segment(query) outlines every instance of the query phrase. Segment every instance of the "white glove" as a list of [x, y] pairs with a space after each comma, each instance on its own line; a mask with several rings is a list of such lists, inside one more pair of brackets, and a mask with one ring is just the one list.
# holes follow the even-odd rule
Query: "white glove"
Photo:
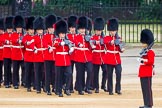
[[69, 51], [69, 55], [70, 54], [74, 51], [74, 47], [71, 47]]
[[36, 50], [35, 48], [34, 53], [37, 54], [38, 52], [37, 48]]
[[9, 40], [6, 40], [6, 44], [9, 44], [10, 43]]
[[27, 45], [30, 45], [31, 43], [31, 41], [29, 41], [28, 40]]
[[49, 48], [49, 52], [50, 54], [53, 50], [50, 46]]
[[83, 44], [80, 44], [79, 47], [82, 48], [83, 46]]
[[18, 43], [21, 44], [22, 42], [22, 40], [18, 40]]
[[29, 42], [33, 43], [34, 41], [34, 39], [33, 39]]
[[64, 46], [65, 44], [65, 42], [61, 42], [61, 46]]
[[94, 45], [92, 45], [92, 49], [95, 49], [97, 47]]

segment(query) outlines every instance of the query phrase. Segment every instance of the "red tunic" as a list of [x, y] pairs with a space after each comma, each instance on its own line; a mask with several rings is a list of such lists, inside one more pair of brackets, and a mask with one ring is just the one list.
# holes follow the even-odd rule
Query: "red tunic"
[[148, 55], [146, 55], [141, 58], [146, 59], [147, 59], [147, 62], [142, 63], [139, 68], [139, 72], [138, 76], [141, 77], [152, 77], [153, 73], [153, 68], [154, 62], [155, 54], [153, 50], [149, 50], [147, 54]]
[[69, 47], [66, 45], [62, 46], [59, 44], [63, 41], [59, 38], [57, 38], [54, 42], [54, 47], [56, 47], [56, 51], [55, 62], [55, 66], [70, 66], [71, 64], [70, 56], [68, 52], [69, 51]]
[[0, 34], [0, 61], [4, 60], [3, 59], [3, 34]]
[[[74, 44], [75, 47], [75, 42], [76, 34], [72, 34], [68, 33], [67, 35], [69, 40], [70, 40], [72, 44]], [[70, 56], [71, 56], [71, 60], [75, 61], [75, 52], [76, 54], [75, 50], [75, 48], [73, 52]]]
[[[55, 61], [55, 47], [53, 47], [53, 40], [55, 36], [52, 34], [45, 34], [43, 38], [43, 45], [45, 49], [44, 52], [44, 60], [49, 60], [52, 61], [50, 60]], [[50, 53], [48, 48], [50, 47], [53, 49], [52, 53], [51, 51]]]
[[[11, 56], [12, 42], [11, 41], [12, 33], [10, 34], [6, 32], [6, 33], [3, 34], [3, 41], [4, 45], [3, 48], [4, 46], [3, 51], [3, 58], [10, 58], [11, 60]], [[9, 43], [6, 43], [6, 41], [9, 41]]]
[[29, 45], [26, 43], [32, 40], [33, 38], [34, 37], [28, 34], [26, 34], [23, 39], [22, 41], [25, 46], [24, 59], [25, 62], [34, 62], [34, 51], [33, 53], [34, 42]]
[[19, 43], [18, 44], [18, 40], [21, 38], [19, 37], [23, 35], [21, 34], [19, 34], [15, 32], [12, 34], [11, 41], [12, 39], [12, 45], [11, 58], [13, 60], [23, 60], [24, 56], [23, 58], [24, 49], [24, 45]]
[[[93, 64], [97, 64], [100, 65], [105, 63], [105, 50], [104, 45], [99, 44], [95, 44], [95, 42], [94, 43], [96, 47], [97, 48], [93, 49], [92, 54], [92, 62]], [[93, 41], [101, 41], [99, 40], [103, 37], [95, 35], [91, 37], [91, 40]]]
[[38, 52], [36, 53], [34, 53], [34, 62], [44, 62], [44, 53], [42, 52], [46, 49], [43, 47], [43, 36], [40, 36], [36, 35], [32, 38], [34, 38], [34, 45], [33, 50], [36, 49], [37, 49]]
[[106, 46], [105, 62], [105, 64], [115, 65], [120, 64], [121, 64], [120, 51], [120, 49], [118, 45], [112, 44], [111, 43], [112, 40], [115, 40], [115, 37], [113, 36], [108, 36], [104, 37], [104, 43]]
[[[91, 50], [90, 43], [85, 41], [84, 37], [80, 34], [78, 34], [76, 39], [75, 40], [76, 49], [75, 54], [75, 61], [78, 62], [86, 63], [87, 62], [91, 62], [92, 60], [92, 54]], [[84, 47], [80, 47], [80, 44], [84, 45], [82, 46]]]

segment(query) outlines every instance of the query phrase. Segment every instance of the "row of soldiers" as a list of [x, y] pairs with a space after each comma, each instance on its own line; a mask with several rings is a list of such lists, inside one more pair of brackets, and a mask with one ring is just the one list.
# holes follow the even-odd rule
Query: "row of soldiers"
[[[51, 95], [51, 86], [52, 84], [52, 89], [59, 97], [63, 96], [62, 90], [63, 88], [66, 95], [71, 95], [74, 91], [74, 87], [80, 96], [85, 94], [84, 93], [92, 94], [91, 88], [95, 90], [95, 93], [99, 93], [99, 72], [100, 66], [102, 69], [102, 81], [101, 88], [105, 91], [109, 92], [109, 95], [113, 95], [113, 71], [115, 68], [116, 78], [116, 82], [115, 91], [117, 94], [121, 94], [121, 73], [122, 69], [121, 64], [120, 53], [124, 51], [123, 43], [117, 33], [118, 29], [118, 20], [115, 18], [109, 19], [107, 23], [105, 21], [102, 17], [98, 17], [94, 19], [93, 24], [89, 17], [83, 16], [78, 17], [74, 15], [69, 16], [65, 19], [57, 17], [57, 16], [52, 14], [44, 17], [32, 17], [34, 16], [23, 18], [22, 16], [18, 15], [14, 17], [12, 16], [0, 19], [0, 80], [2, 80], [2, 65], [4, 65], [4, 84], [5, 88], [10, 88], [12, 83], [14, 88], [14, 89], [18, 89], [20, 84], [19, 77], [19, 71], [20, 65], [22, 72], [22, 83], [24, 83], [29, 93], [31, 90], [31, 86], [34, 85], [37, 93], [41, 93], [41, 87], [43, 86], [45, 92], [46, 90], [47, 95]], [[75, 63], [76, 69], [76, 73], [75, 88], [73, 85], [73, 69]], [[103, 30], [104, 30], [105, 24], [107, 25], [107, 29], [109, 32], [109, 36], [104, 36]], [[92, 36], [92, 27], [95, 33]], [[10, 71], [12, 66], [13, 72]], [[108, 83], [106, 88], [106, 82]]]

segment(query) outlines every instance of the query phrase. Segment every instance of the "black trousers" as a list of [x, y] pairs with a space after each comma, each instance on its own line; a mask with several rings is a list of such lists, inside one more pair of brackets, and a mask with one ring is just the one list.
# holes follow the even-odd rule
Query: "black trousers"
[[101, 86], [105, 88], [107, 77], [107, 72], [106, 67], [107, 69], [106, 64], [99, 65], [95, 64], [93, 64], [93, 70], [94, 74], [93, 81], [94, 89], [99, 89], [99, 69], [101, 65], [102, 73], [102, 79]]
[[34, 66], [33, 62], [25, 62], [25, 83], [27, 88], [31, 88], [31, 84], [35, 82], [33, 80], [34, 78]]
[[3, 61], [0, 61], [0, 85], [3, 80]]
[[26, 81], [25, 76], [25, 64], [23, 60], [20, 65], [21, 67], [21, 83], [25, 84]]
[[144, 78], [141, 77], [140, 79], [142, 92], [143, 96], [144, 104], [146, 106], [152, 107], [153, 105], [152, 89], [152, 77], [142, 77]]
[[37, 91], [41, 91], [41, 85], [43, 82], [43, 76], [42, 76], [44, 72], [44, 63], [42, 62], [35, 62], [34, 64], [35, 78], [35, 83], [36, 89]]
[[71, 82], [70, 86], [70, 90], [73, 90], [73, 73], [75, 61], [71, 61], [72, 74]]
[[66, 76], [65, 79], [66, 77], [65, 83], [66, 81], [65, 85], [66, 83], [65, 89], [68, 90], [70, 89], [71, 79], [72, 72], [71, 67], [72, 66], [57, 66], [55, 67], [56, 71], [56, 78], [55, 76], [56, 80], [56, 92], [61, 93], [62, 93], [62, 90], [63, 80], [62, 80], [64, 76]]
[[113, 92], [113, 71], [115, 68], [116, 78], [116, 83], [115, 88], [115, 92], [120, 91], [121, 91], [121, 75], [122, 69], [121, 64], [113, 65], [111, 65], [107, 64], [108, 78], [108, 92]]
[[[85, 89], [83, 88], [90, 89], [91, 78], [92, 70], [92, 63], [90, 62], [83, 63], [79, 62], [76, 62], [76, 72], [77, 70], [76, 77], [76, 81], [77, 85], [76, 88], [78, 91], [82, 91]], [[85, 81], [85, 71], [87, 71], [86, 85], [85, 83], [84, 85]]]
[[9, 58], [4, 58], [4, 85], [8, 85], [12, 82], [12, 78], [11, 67], [11, 59]]
[[[21, 61], [15, 60], [12, 61], [13, 69], [13, 86], [19, 86], [19, 80], [20, 82], [19, 77], [19, 69], [21, 65], [22, 73], [21, 74], [23, 78], [22, 78], [24, 81], [24, 70], [23, 69], [24, 65], [22, 59]], [[21, 79], [21, 81], [22, 81], [22, 80]]]
[[[56, 77], [53, 76], [54, 74], [53, 75], [55, 67], [54, 65], [54, 61], [46, 61], [44, 62], [45, 68], [45, 83], [46, 91], [50, 92], [51, 91], [50, 88], [50, 84], [52, 84], [54, 88], [55, 84], [55, 79], [52, 79]], [[54, 82], [53, 83], [53, 81], [54, 81]]]

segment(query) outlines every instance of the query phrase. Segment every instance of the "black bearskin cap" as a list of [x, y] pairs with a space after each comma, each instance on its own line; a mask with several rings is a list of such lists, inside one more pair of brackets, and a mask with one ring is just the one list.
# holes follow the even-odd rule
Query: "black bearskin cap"
[[114, 31], [118, 30], [118, 25], [119, 27], [118, 20], [119, 19], [113, 18], [108, 20], [108, 24], [107, 27], [108, 25], [107, 30], [110, 31]]
[[7, 29], [11, 29], [9, 28], [13, 29], [13, 23], [14, 17], [12, 16], [8, 16], [7, 18], [6, 16], [5, 23], [5, 28]]
[[45, 29], [44, 21], [43, 17], [39, 17], [41, 16], [38, 17], [34, 20], [33, 25], [35, 30], [41, 29]]
[[59, 20], [55, 25], [55, 32], [58, 37], [59, 32], [60, 33], [65, 33], [66, 34], [68, 30], [67, 26], [68, 28], [68, 26], [65, 20]]
[[104, 30], [105, 24], [105, 22], [103, 18], [99, 17], [97, 17], [96, 19], [95, 17], [94, 24], [94, 30]]
[[33, 23], [35, 19], [35, 17], [33, 16], [26, 18], [26, 29], [28, 30], [29, 29], [33, 29]]
[[14, 21], [14, 27], [16, 28], [20, 28], [18, 27], [23, 28], [25, 27], [25, 22], [24, 18], [20, 15], [16, 15], [18, 16], [15, 16]]
[[56, 23], [57, 19], [58, 18], [54, 15], [48, 15], [45, 17], [45, 21], [46, 29], [48, 28], [52, 28], [54, 23]]
[[89, 17], [88, 20], [88, 25], [87, 29], [91, 31], [92, 29], [92, 21]]
[[76, 29], [77, 23], [77, 16], [73, 15], [72, 15], [70, 16], [69, 16], [67, 21], [68, 23], [68, 28], [73, 27], [75, 27]]
[[0, 18], [0, 29], [3, 30], [4, 30], [4, 18]]
[[152, 32], [150, 32], [152, 31], [148, 29], [144, 29], [143, 31], [142, 29], [140, 41], [141, 43], [145, 43], [149, 45], [153, 42], [154, 42], [154, 37]]
[[78, 29], [83, 28], [87, 29], [88, 27], [88, 20], [86, 16], [81, 16], [80, 18], [79, 16], [78, 23]]

